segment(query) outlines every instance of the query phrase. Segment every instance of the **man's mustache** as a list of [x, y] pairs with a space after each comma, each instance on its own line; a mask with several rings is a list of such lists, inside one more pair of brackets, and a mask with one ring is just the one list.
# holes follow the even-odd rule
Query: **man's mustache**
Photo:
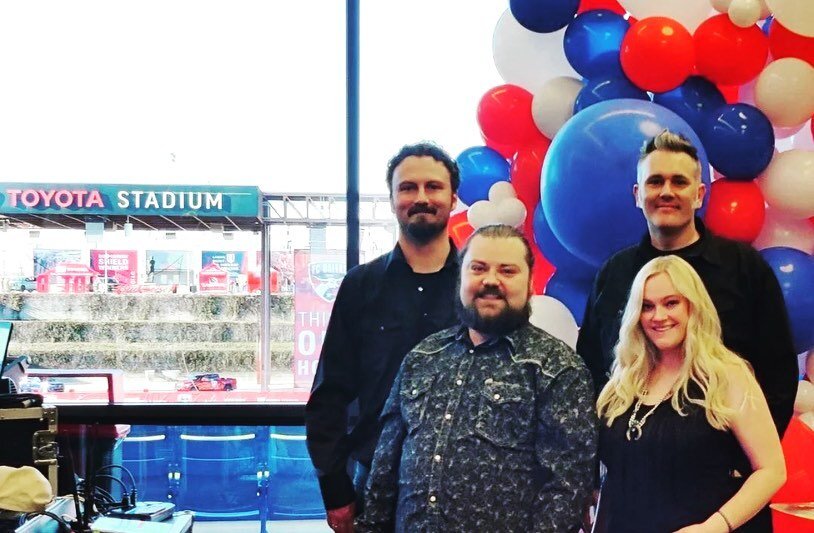
[[479, 298], [489, 296], [496, 296], [505, 299], [505, 295], [501, 292], [499, 288], [494, 286], [487, 286], [479, 291], [475, 296]]
[[424, 213], [429, 214], [436, 214], [436, 210], [427, 204], [416, 204], [408, 210], [408, 216], [412, 216], [412, 215]]

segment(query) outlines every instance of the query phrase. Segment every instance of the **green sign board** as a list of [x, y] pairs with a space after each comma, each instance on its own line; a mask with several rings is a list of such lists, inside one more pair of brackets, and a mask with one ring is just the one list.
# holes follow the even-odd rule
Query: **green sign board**
[[253, 218], [261, 215], [261, 193], [258, 187], [230, 186], [184, 186], [97, 184], [12, 183], [0, 183], [0, 214], [9, 215], [19, 214], [106, 215], [145, 215], [175, 217], [194, 216], [201, 218], [218, 217]]

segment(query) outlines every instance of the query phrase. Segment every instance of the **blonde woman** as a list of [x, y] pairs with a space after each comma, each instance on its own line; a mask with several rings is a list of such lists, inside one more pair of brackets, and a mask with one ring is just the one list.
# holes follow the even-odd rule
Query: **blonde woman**
[[[746, 362], [723, 345], [719, 317], [700, 278], [686, 260], [670, 255], [652, 259], [636, 275], [624, 313], [610, 380], [598, 396], [597, 407], [601, 422], [599, 456], [608, 471], [602, 489], [596, 531], [623, 532], [695, 532], [772, 531], [748, 521], [762, 509], [785, 480], [785, 466], [779, 439], [764, 397]], [[752, 468], [744, 470], [744, 454]]]

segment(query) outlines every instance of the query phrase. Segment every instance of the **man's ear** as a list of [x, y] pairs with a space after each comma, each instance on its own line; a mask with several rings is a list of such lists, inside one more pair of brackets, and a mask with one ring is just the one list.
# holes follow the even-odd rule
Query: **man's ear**
[[452, 202], [450, 211], [454, 211], [457, 207], [458, 203], [458, 195], [455, 193], [453, 193], [452, 196]]
[[700, 183], [696, 199], [693, 205], [694, 208], [697, 209], [701, 208], [703, 201], [703, 199], [706, 193], [706, 186], [704, 183]]
[[634, 201], [637, 208], [641, 208], [642, 207], [639, 199], [638, 192], [638, 183], [637, 183], [633, 185], [633, 187], [632, 192], [634, 197]]

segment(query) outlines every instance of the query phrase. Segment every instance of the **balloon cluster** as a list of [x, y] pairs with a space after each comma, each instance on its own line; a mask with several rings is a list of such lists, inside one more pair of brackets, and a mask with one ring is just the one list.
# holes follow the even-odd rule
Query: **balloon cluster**
[[[535, 272], [535, 292], [559, 300], [561, 306], [538, 300], [550, 317], [543, 320], [553, 329], [565, 330], [581, 320], [590, 287], [598, 267], [614, 253], [637, 242], [646, 231], [645, 220], [632, 199], [638, 153], [644, 141], [666, 129], [686, 135], [697, 148], [708, 195], [700, 214], [713, 233], [754, 244], [765, 256], [781, 283], [799, 353], [814, 347], [814, 129], [814, 12], [809, 1], [789, 0], [510, 0], [508, 10], [498, 19], [493, 38], [493, 59], [505, 84], [487, 90], [477, 105], [477, 119], [484, 145], [467, 149], [457, 158], [461, 169], [460, 199], [470, 207], [489, 199], [490, 189], [498, 182], [509, 182], [527, 214], [521, 226], [534, 245], [539, 265]], [[472, 232], [467, 219], [482, 219], [481, 206], [472, 215], [458, 214], [452, 236], [458, 240]]]

